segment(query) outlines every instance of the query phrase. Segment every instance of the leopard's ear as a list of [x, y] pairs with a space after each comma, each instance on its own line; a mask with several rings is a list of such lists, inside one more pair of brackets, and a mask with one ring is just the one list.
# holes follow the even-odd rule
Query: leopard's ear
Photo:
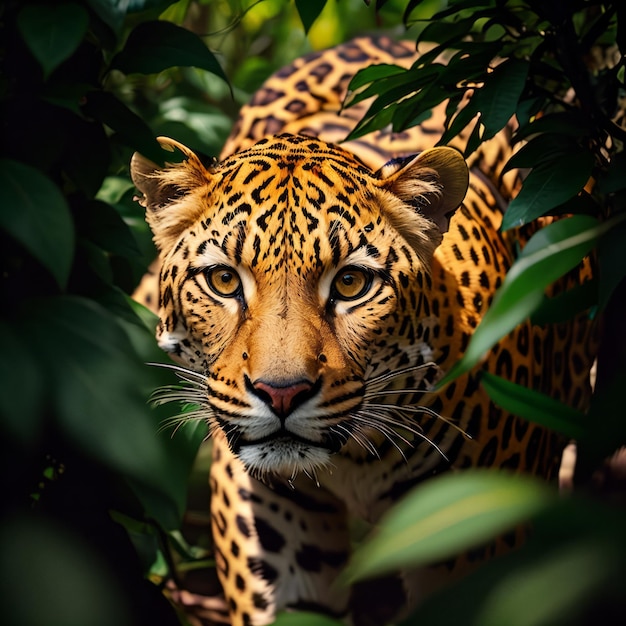
[[417, 156], [399, 163], [388, 164], [379, 170], [378, 175], [384, 189], [392, 193], [417, 213], [435, 223], [442, 233], [447, 231], [450, 217], [463, 201], [469, 184], [469, 173], [465, 160], [457, 150], [449, 147], [437, 147], [425, 151]]
[[131, 160], [130, 171], [133, 182], [143, 196], [137, 198], [140, 204], [146, 208], [146, 219], [152, 230], [155, 243], [160, 251], [167, 250], [175, 244], [181, 233], [197, 219], [205, 205], [206, 191], [211, 179], [211, 175], [194, 152], [174, 140], [160, 136], [158, 140], [163, 149], [173, 153], [177, 150], [182, 154], [182, 161], [174, 163], [166, 163], [163, 168], [138, 153], [134, 154]]

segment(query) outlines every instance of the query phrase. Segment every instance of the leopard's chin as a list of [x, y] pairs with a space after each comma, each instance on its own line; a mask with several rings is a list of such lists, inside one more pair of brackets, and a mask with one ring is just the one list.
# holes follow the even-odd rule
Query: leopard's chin
[[270, 440], [241, 446], [237, 452], [238, 457], [253, 476], [260, 477], [271, 475], [278, 476], [288, 479], [294, 479], [300, 472], [313, 477], [317, 471], [329, 465], [333, 453], [330, 449], [317, 445], [288, 437], [280, 437]]

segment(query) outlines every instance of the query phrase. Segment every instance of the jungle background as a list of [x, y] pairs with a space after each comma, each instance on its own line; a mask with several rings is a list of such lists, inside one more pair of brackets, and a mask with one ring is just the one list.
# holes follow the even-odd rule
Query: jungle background
[[[207, 428], [195, 420], [172, 432], [172, 407], [152, 407], [148, 401], [154, 388], [175, 382], [167, 372], [145, 364], [164, 360], [153, 340], [154, 317], [129, 297], [155, 254], [127, 172], [133, 151], [163, 160], [155, 136], [168, 135], [207, 155], [218, 154], [240, 107], [270, 73], [304, 53], [338, 44], [354, 35], [383, 30], [397, 37], [430, 40], [457, 52], [446, 70], [417, 68], [406, 74], [365, 73], [358, 84], [377, 98], [361, 129], [417, 124], [434, 104], [450, 96], [450, 135], [481, 116], [470, 149], [499, 130], [514, 113], [521, 125], [517, 138], [529, 140], [513, 165], [530, 169], [521, 199], [506, 217], [510, 226], [549, 213], [567, 213], [566, 228], [544, 234], [505, 285], [495, 316], [507, 324], [485, 323], [460, 371], [476, 362], [482, 352], [528, 314], [538, 321], [565, 319], [583, 310], [603, 321], [604, 328], [593, 404], [584, 416], [537, 394], [488, 377], [483, 382], [498, 401], [579, 441], [578, 487], [572, 497], [561, 497], [541, 485], [500, 475], [444, 478], [410, 500], [376, 542], [365, 543], [349, 572], [356, 579], [410, 562], [415, 565], [446, 558], [452, 551], [477, 545], [521, 520], [532, 520], [535, 532], [523, 550], [491, 564], [428, 602], [404, 623], [501, 625], [619, 623], [625, 612], [626, 515], [623, 492], [593, 481], [594, 472], [626, 439], [623, 404], [625, 382], [624, 300], [626, 171], [623, 117], [626, 14], [620, 1], [440, 0], [305, 0], [55, 1], [6, 0], [0, 9], [0, 90], [2, 137], [0, 168], [1, 357], [0, 362], [0, 443], [3, 483], [0, 528], [0, 616], [5, 624], [77, 626], [197, 623], [162, 592], [177, 586], [208, 596], [216, 590], [207, 525], [209, 446], [200, 446]], [[550, 303], [542, 299], [546, 285], [591, 252], [601, 268], [597, 280]], [[448, 526], [432, 536], [415, 535], [410, 545], [393, 545], [393, 536], [445, 508], [452, 512]], [[467, 88], [483, 85], [464, 118], [453, 110]], [[331, 624], [327, 617], [279, 617], [280, 624]], [[462, 494], [485, 494], [486, 509], [464, 507]], [[487, 70], [496, 55], [506, 60], [499, 72]], [[496, 498], [503, 485], [510, 496], [505, 503]]]

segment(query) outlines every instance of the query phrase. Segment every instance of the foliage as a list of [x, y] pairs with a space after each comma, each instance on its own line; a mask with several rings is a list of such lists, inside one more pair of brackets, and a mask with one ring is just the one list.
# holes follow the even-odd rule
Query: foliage
[[[148, 246], [143, 254], [132, 231], [142, 231], [143, 215], [131, 202], [132, 190], [114, 184], [135, 149], [162, 158], [151, 127], [109, 87], [111, 73], [159, 72], [174, 65], [194, 65], [225, 79], [217, 60], [198, 37], [180, 26], [153, 20], [153, 11], [165, 8], [168, 2], [134, 2], [135, 14], [117, 4], [93, 0], [82, 2], [8, 2], [3, 4], [1, 26], [3, 151], [0, 163], [0, 255], [2, 266], [2, 349], [0, 403], [4, 516], [0, 524], [0, 571], [3, 580], [2, 615], [8, 623], [84, 625], [92, 624], [179, 623], [176, 615], [158, 589], [145, 579], [147, 569], [174, 545], [171, 533], [179, 527], [186, 503], [187, 478], [205, 428], [188, 428], [174, 439], [159, 429], [160, 414], [149, 409], [146, 401], [154, 387], [168, 381], [161, 371], [150, 371], [144, 363], [161, 357], [153, 339], [154, 319], [145, 323], [129, 296], [153, 253]], [[143, 522], [141, 535], [130, 532]], [[144, 548], [138, 554], [131, 537]]]
[[[624, 56], [607, 65], [582, 62], [615, 45], [624, 53], [625, 13], [619, 0], [8, 0], [0, 10], [0, 56], [3, 146], [0, 154], [0, 260], [2, 264], [0, 421], [5, 514], [0, 521], [0, 573], [4, 582], [1, 607], [8, 624], [178, 624], [180, 620], [158, 589], [166, 578], [207, 561], [206, 544], [187, 545], [178, 530], [187, 503], [189, 472], [206, 430], [187, 426], [172, 438], [161, 422], [167, 415], [145, 403], [153, 389], [169, 382], [166, 372], [143, 364], [163, 358], [153, 339], [154, 318], [128, 298], [155, 252], [127, 176], [127, 165], [134, 149], [160, 161], [161, 153], [154, 137], [170, 135], [204, 154], [217, 155], [240, 105], [271, 71], [314, 47], [333, 45], [355, 33], [383, 26], [399, 34], [402, 15], [416, 38], [439, 45], [412, 69], [372, 66], [354, 79], [355, 99], [377, 96], [357, 132], [391, 124], [398, 129], [419, 122], [436, 103], [451, 97], [447, 140], [467, 125], [474, 126], [469, 152], [494, 134], [515, 114], [520, 124], [515, 139], [528, 141], [509, 165], [531, 169], [521, 193], [507, 212], [505, 228], [547, 213], [575, 213], [561, 227], [540, 232], [516, 264], [459, 372], [525, 316], [554, 320], [591, 308], [604, 317], [607, 339], [600, 358], [600, 379], [589, 415], [584, 416], [537, 394], [485, 376], [484, 384], [497, 402], [579, 437], [583, 464], [591, 466], [626, 439], [620, 392], [624, 385], [624, 347], [619, 312], [624, 309], [624, 130], [614, 119], [624, 85]], [[434, 598], [405, 623], [543, 624], [582, 622], [602, 601], [618, 614], [625, 552], [623, 511], [595, 500], [556, 501], [534, 485], [509, 483], [515, 506], [499, 499], [506, 477], [480, 479], [472, 487], [497, 515], [488, 517], [493, 531], [532, 513], [536, 532], [525, 550], [485, 568], [453, 589]], [[405, 516], [409, 526], [446, 512], [442, 545], [471, 546], [483, 536], [479, 510], [467, 531], [466, 487], [459, 476], [434, 481], [396, 513], [349, 570], [355, 579], [377, 565], [367, 550], [387, 553], [386, 537], [396, 539], [394, 516]], [[549, 301], [542, 296], [546, 284], [596, 246], [600, 279]], [[311, 615], [279, 617], [277, 623], [323, 624], [333, 621]], [[206, 483], [206, 454], [190, 482]], [[415, 542], [431, 549], [430, 536], [406, 531]], [[465, 109], [457, 110], [465, 92], [481, 85]], [[386, 568], [404, 564], [390, 553]], [[447, 50], [447, 65], [435, 59]], [[418, 559], [443, 558], [442, 551]]]
[[[624, 245], [626, 197], [623, 144], [626, 137], [623, 114], [626, 16], [621, 2], [582, 2], [519, 0], [490, 1], [452, 0], [421, 29], [417, 41], [437, 44], [408, 70], [393, 66], [373, 67], [361, 71], [352, 81], [352, 102], [375, 97], [353, 137], [390, 124], [397, 131], [423, 121], [432, 107], [447, 99], [447, 131], [440, 143], [446, 143], [464, 129], [469, 129], [468, 156], [505, 126], [513, 115], [518, 123], [513, 140], [525, 143], [506, 165], [528, 171], [521, 190], [506, 212], [502, 229], [511, 229], [546, 214], [566, 217], [537, 232], [522, 251], [471, 340], [466, 355], [439, 385], [443, 385], [478, 364], [484, 352], [530, 315], [536, 323], [567, 320], [584, 311], [602, 320], [602, 340], [598, 361], [598, 378], [590, 409], [586, 416], [548, 397], [485, 373], [482, 382], [498, 405], [577, 438], [579, 483], [590, 482], [591, 471], [626, 441], [620, 390], [626, 382], [623, 312], [626, 297]], [[549, 498], [533, 513], [533, 535], [521, 551], [493, 563], [430, 599], [404, 624], [584, 624], [597, 619], [618, 620], [625, 604], [624, 590], [613, 582], [623, 578], [625, 516], [623, 509], [603, 502], [600, 493], [589, 499], [578, 496], [567, 502]], [[373, 539], [358, 552], [350, 569], [352, 579], [368, 576], [384, 558], [384, 572], [406, 565], [408, 549], [417, 551], [413, 564], [424, 563], [422, 552], [431, 548], [424, 534], [396, 528], [400, 518], [418, 522], [432, 490], [443, 502], [430, 515], [442, 517], [442, 531], [452, 545], [465, 534], [465, 548], [480, 544], [459, 526], [469, 514], [461, 505], [465, 496], [454, 496], [467, 477], [461, 475], [436, 479], [407, 498], [401, 513], [392, 510]], [[596, 248], [599, 278], [551, 299], [544, 295], [547, 286]], [[505, 514], [509, 502], [487, 487], [484, 501]], [[411, 537], [413, 544], [398, 551], [396, 531]], [[405, 20], [410, 21], [416, 1], [406, 3]], [[529, 491], [528, 506], [536, 502]], [[473, 96], [461, 106], [467, 93]]]

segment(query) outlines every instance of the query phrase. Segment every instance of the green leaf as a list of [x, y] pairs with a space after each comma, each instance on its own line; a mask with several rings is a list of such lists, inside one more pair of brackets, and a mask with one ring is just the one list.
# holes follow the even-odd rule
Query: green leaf
[[585, 414], [540, 392], [519, 385], [487, 372], [481, 372], [481, 381], [489, 396], [497, 405], [513, 414], [539, 424], [573, 439], [581, 440], [586, 435], [585, 420]]
[[579, 145], [571, 138], [567, 136], [563, 136], [557, 133], [543, 133], [534, 137], [521, 147], [508, 161], [503, 169], [503, 173], [515, 168], [535, 168], [545, 163], [554, 162], [573, 152], [577, 154], [581, 152]]
[[218, 76], [228, 83], [227, 78], [217, 60], [200, 38], [189, 30], [164, 21], [151, 21], [142, 23], [132, 31], [122, 51], [115, 56], [111, 63], [111, 68], [117, 69], [127, 74], [132, 73], [150, 74], [159, 72], [172, 67], [198, 67]]
[[26, 6], [20, 12], [17, 19], [17, 24], [25, 42], [41, 66], [46, 77], [76, 50], [87, 31], [89, 23], [88, 13], [82, 6], [72, 3], [55, 5], [39, 4]]
[[344, 622], [336, 620], [321, 614], [306, 612], [297, 612], [280, 613], [272, 624], [272, 626], [342, 626]]
[[43, 390], [43, 374], [38, 365], [38, 361], [15, 329], [0, 319], [0, 345], [2, 345], [2, 354], [0, 358], [0, 377], [4, 392], [0, 394], [0, 416], [4, 430], [17, 441], [25, 446], [35, 443], [40, 436], [43, 414], [41, 410], [44, 401]]
[[[542, 624], [565, 623], [562, 618], [570, 613], [572, 605], [581, 601], [585, 596], [589, 598], [608, 582], [611, 570], [615, 570], [615, 559], [608, 546], [596, 541], [570, 545], [546, 556], [539, 557], [522, 571], [512, 574], [494, 589], [487, 599], [477, 618], [477, 622], [483, 626], [500, 626], [505, 623], [509, 626], [529, 626], [533, 624]], [[574, 571], [585, 575], [572, 576]]]
[[84, 207], [85, 211], [78, 217], [78, 223], [82, 235], [86, 236], [94, 243], [107, 252], [124, 257], [134, 258], [141, 256], [136, 242], [128, 226], [116, 210], [105, 202], [94, 200]]
[[623, 215], [601, 224], [589, 216], [578, 215], [559, 220], [538, 231], [529, 241], [519, 257], [508, 273], [501, 288], [497, 291], [491, 306], [473, 335], [466, 352], [439, 383], [437, 387], [442, 387], [458, 376], [468, 371], [478, 363], [484, 354], [504, 336], [534, 312], [542, 302], [544, 292], [548, 285], [574, 267], [585, 257], [594, 246], [598, 238], [622, 220]]
[[463, 550], [477, 546], [529, 519], [549, 504], [551, 500], [548, 490], [543, 484], [525, 477], [482, 470], [470, 470], [455, 474], [447, 474], [433, 479], [411, 492], [382, 519], [375, 535], [355, 552], [344, 574], [345, 579], [351, 582], [408, 567], [414, 568], [451, 557]]
[[354, 91], [370, 84], [376, 81], [393, 76], [405, 74], [407, 70], [400, 66], [388, 64], [378, 64], [359, 70], [350, 81], [348, 88], [349, 92]]
[[296, 7], [306, 34], [307, 33], [324, 8], [327, 0], [295, 0]]
[[588, 118], [579, 110], [574, 110], [555, 113], [550, 113], [534, 119], [532, 123], [523, 125], [516, 133], [515, 140], [518, 141], [532, 135], [545, 134], [557, 134], [577, 138], [589, 135]]
[[156, 163], [164, 163], [164, 152], [146, 123], [110, 92], [102, 91], [92, 91], [87, 94], [84, 107], [86, 112], [116, 132], [121, 142], [144, 155]]
[[544, 297], [542, 303], [532, 315], [531, 320], [534, 325], [541, 326], [552, 323], [558, 323], [570, 320], [576, 315], [582, 312], [590, 309], [598, 303], [598, 280], [594, 278], [583, 283], [553, 297]]
[[[3, 620], [9, 624], [81, 626], [127, 626], [133, 623], [122, 584], [113, 574], [106, 561], [83, 537], [86, 532], [73, 532], [43, 516], [25, 513], [4, 518], [0, 528], [0, 575], [3, 581]], [[28, 592], [32, 589], [37, 589], [37, 601], [33, 602]]]
[[626, 245], [624, 245], [626, 238], [626, 222], [622, 222], [607, 232], [603, 238], [599, 247], [600, 278], [599, 299], [599, 305], [601, 309], [605, 308], [609, 302], [615, 290], [624, 278], [626, 274]]
[[28, 165], [15, 161], [4, 159], [0, 161], [0, 226], [19, 242], [49, 270], [61, 288], [66, 285], [70, 272], [74, 251], [74, 230], [71, 215], [65, 199], [55, 184], [38, 170]]
[[467, 576], [453, 582], [440, 592], [430, 595], [401, 626], [448, 626], [453, 623], [468, 626], [513, 626], [582, 625], [588, 623], [587, 615], [594, 615], [597, 607], [613, 606], [622, 614], [624, 567], [624, 511], [618, 507], [604, 506], [575, 494], [573, 498], [559, 498], [533, 521], [533, 531], [527, 541], [518, 549], [485, 563]]
[[164, 433], [159, 433], [156, 418], [146, 403], [154, 384], [149, 375], [149, 368], [142, 364], [130, 348], [127, 336], [112, 315], [92, 301], [75, 297], [58, 297], [30, 303], [20, 319], [24, 334], [28, 329], [28, 340], [48, 373], [48, 392], [51, 398], [50, 407], [65, 438], [83, 452], [141, 488], [142, 501], [150, 503], [149, 513], [165, 527], [175, 528], [179, 522], [185, 494], [184, 484], [169, 455], [170, 440]]
[[546, 214], [552, 209], [565, 202], [580, 192], [589, 179], [593, 166], [593, 156], [590, 152], [581, 150], [568, 154], [562, 155], [557, 159], [550, 162], [542, 162], [533, 169], [524, 182], [521, 191], [511, 202], [504, 216], [501, 229], [506, 230], [523, 225], [538, 217]]
[[86, 0], [87, 4], [102, 21], [106, 24], [118, 35], [123, 28], [125, 19], [128, 9], [128, 2], [113, 2], [110, 0]]

